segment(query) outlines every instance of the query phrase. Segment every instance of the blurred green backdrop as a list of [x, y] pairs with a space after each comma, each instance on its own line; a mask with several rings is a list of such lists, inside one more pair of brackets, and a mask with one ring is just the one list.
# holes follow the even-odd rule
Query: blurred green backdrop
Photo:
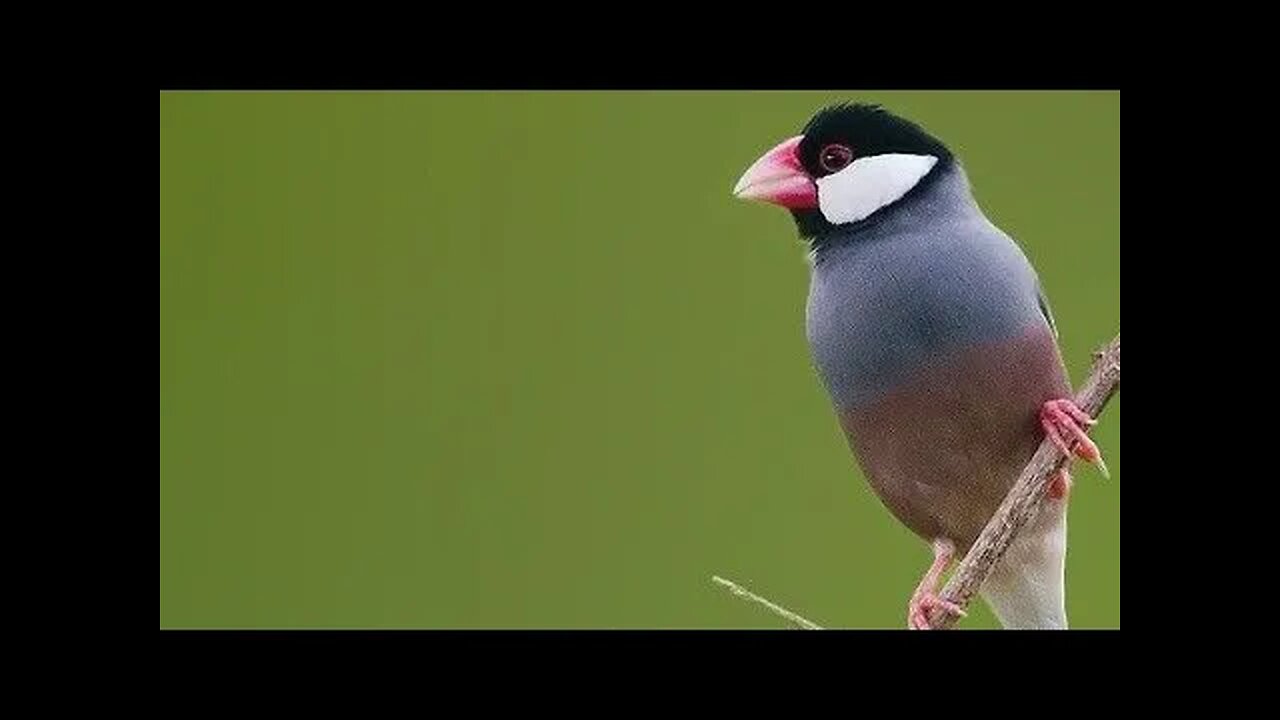
[[[906, 601], [931, 555], [881, 508], [856, 470], [809, 363], [802, 324], [808, 273], [790, 218], [780, 209], [733, 200], [729, 189], [757, 155], [798, 130], [818, 106], [837, 100], [875, 100], [926, 125], [960, 153], [987, 214], [1024, 245], [1050, 295], [1074, 381], [1084, 378], [1091, 351], [1119, 331], [1120, 108], [1119, 93], [1035, 92], [263, 92], [160, 94], [160, 622], [162, 627], [680, 628], [782, 627], [781, 621], [710, 583], [720, 573], [829, 627], [902, 628]], [[1119, 627], [1120, 403], [1117, 395], [1095, 433], [1114, 479], [1078, 465], [1070, 521], [1068, 610], [1074, 627]], [[996, 627], [988, 609], [976, 605], [962, 628]]]

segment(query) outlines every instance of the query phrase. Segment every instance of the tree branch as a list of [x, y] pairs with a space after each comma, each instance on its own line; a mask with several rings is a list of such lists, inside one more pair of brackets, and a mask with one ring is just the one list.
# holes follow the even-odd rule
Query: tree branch
[[[978, 591], [994, 567], [1004, 555], [1014, 537], [1038, 511], [1051, 477], [1070, 460], [1047, 437], [1041, 444], [998, 509], [939, 594], [941, 598], [964, 608]], [[1119, 387], [1120, 377], [1120, 338], [1118, 334], [1103, 350], [1095, 352], [1092, 372], [1075, 398], [1076, 405], [1091, 417], [1096, 419]], [[802, 617], [717, 576], [713, 576], [714, 581], [728, 588], [736, 594], [763, 605], [793, 623], [805, 629], [823, 629]], [[950, 628], [957, 618], [943, 610], [933, 610], [929, 618], [931, 626], [940, 629]]]
[[743, 588], [732, 582], [717, 576], [712, 576], [713, 581], [727, 588], [736, 595], [743, 597], [762, 605], [803, 629], [814, 630], [821, 630], [821, 627], [797, 614], [773, 603]]
[[[1051, 477], [1070, 460], [1046, 437], [994, 515], [939, 594], [940, 598], [965, 608], [994, 567], [1003, 556], [1015, 535], [1038, 511]], [[1096, 418], [1119, 387], [1120, 377], [1120, 337], [1118, 334], [1106, 348], [1096, 353], [1092, 372], [1075, 398], [1076, 405], [1092, 418]], [[957, 618], [940, 609], [931, 612], [929, 619], [931, 628], [947, 629]]]

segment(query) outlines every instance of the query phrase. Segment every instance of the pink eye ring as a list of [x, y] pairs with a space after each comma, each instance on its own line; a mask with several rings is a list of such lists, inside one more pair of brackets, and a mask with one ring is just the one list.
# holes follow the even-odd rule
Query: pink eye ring
[[849, 147], [839, 144], [829, 144], [823, 148], [819, 156], [819, 162], [821, 166], [825, 171], [833, 173], [845, 168], [852, 161], [853, 155], [852, 151]]

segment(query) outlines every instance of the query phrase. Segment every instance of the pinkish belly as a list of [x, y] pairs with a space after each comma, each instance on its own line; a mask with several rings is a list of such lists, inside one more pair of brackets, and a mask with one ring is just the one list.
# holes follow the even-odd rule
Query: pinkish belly
[[876, 402], [840, 413], [840, 421], [855, 455], [876, 495], [900, 521], [923, 538], [947, 537], [966, 550], [996, 509], [1043, 437], [1037, 415], [1042, 404], [1051, 399], [1069, 396], [1070, 389], [1052, 333], [1038, 330], [1016, 339], [972, 348], [922, 369], [901, 386]]

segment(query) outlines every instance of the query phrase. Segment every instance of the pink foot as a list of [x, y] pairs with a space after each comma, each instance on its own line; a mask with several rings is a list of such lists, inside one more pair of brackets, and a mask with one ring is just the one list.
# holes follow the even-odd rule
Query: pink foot
[[941, 599], [932, 591], [927, 591], [922, 593], [918, 593], [911, 598], [908, 611], [908, 628], [914, 630], [927, 630], [932, 629], [928, 619], [931, 610], [938, 608], [958, 617], [967, 617], [967, 613], [957, 604]]
[[[1041, 424], [1050, 440], [1068, 457], [1076, 456], [1090, 463], [1096, 464], [1105, 477], [1110, 477], [1096, 444], [1087, 435], [1083, 427], [1089, 427], [1097, 423], [1076, 406], [1072, 400], [1065, 399], [1047, 401], [1042, 407], [1040, 415]], [[1075, 443], [1074, 450], [1068, 442], [1068, 438]]]
[[923, 576], [908, 605], [908, 628], [914, 630], [931, 629], [929, 614], [932, 609], [939, 608], [958, 617], [967, 617], [967, 613], [957, 604], [941, 599], [937, 594], [937, 586], [943, 572], [954, 556], [956, 546], [948, 540], [941, 538], [932, 543], [934, 559], [930, 567]]
[[1071, 476], [1067, 468], [1064, 467], [1054, 474], [1050, 482], [1048, 490], [1048, 495], [1051, 499], [1060, 500], [1065, 498], [1069, 494], [1072, 484]]

